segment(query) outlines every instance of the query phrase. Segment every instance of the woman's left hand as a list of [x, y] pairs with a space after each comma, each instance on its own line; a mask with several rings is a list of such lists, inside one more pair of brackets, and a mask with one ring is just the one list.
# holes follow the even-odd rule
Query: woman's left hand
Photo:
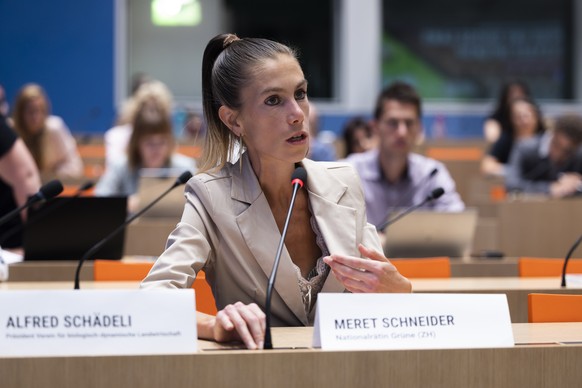
[[364, 258], [334, 254], [324, 258], [324, 260], [330, 267], [337, 279], [344, 285], [347, 290], [356, 293], [406, 293], [411, 292], [412, 287], [410, 281], [399, 273], [395, 266], [381, 253], [367, 248], [360, 244], [358, 248]]

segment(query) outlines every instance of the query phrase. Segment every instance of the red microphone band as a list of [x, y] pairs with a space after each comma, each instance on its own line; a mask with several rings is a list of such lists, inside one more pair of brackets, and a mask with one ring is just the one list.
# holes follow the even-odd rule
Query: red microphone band
[[304, 185], [304, 181], [299, 178], [296, 178], [291, 181], [292, 185], [299, 184], [301, 189]]

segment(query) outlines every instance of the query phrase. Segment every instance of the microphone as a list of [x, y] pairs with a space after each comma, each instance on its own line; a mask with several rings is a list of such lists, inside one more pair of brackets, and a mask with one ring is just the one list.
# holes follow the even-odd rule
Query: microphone
[[46, 217], [50, 213], [66, 204], [73, 198], [77, 198], [84, 192], [90, 189], [94, 186], [94, 182], [90, 181], [87, 181], [78, 188], [74, 195], [67, 197], [62, 201], [55, 204], [49, 208], [44, 212], [40, 214], [33, 220], [29, 219], [27, 224], [22, 223], [16, 226], [9, 230], [3, 235], [0, 238], [0, 246], [9, 238], [23, 229], [26, 225], [30, 225], [40, 218]]
[[123, 223], [112, 232], [94, 245], [82, 256], [78, 263], [75, 274], [74, 283], [74, 289], [76, 290], [80, 289], [80, 272], [84, 262], [95, 254], [108, 242], [124, 229], [133, 221], [152, 207], [176, 187], [186, 183], [192, 176], [191, 171], [184, 171], [171, 186], [153, 201], [142, 209], [126, 219], [127, 220]]
[[81, 195], [84, 192], [93, 188], [95, 183], [92, 181], [87, 181], [80, 186], [72, 197], [77, 197]]
[[566, 287], [566, 273], [568, 261], [575, 250], [582, 241], [582, 235], [581, 235], [572, 246], [568, 252], [565, 258], [562, 271], [561, 280], [561, 287]]
[[274, 285], [285, 238], [298, 190], [303, 187], [307, 177], [307, 171], [302, 167], [297, 167], [294, 171], [291, 177], [291, 183], [293, 186], [293, 190], [288, 212], [284, 225], [272, 270], [269, 279], [266, 294], [265, 312], [266, 318], [266, 323], [264, 343], [264, 349], [273, 349], [271, 334], [271, 325], [270, 321], [271, 317], [271, 298]]
[[42, 201], [46, 201], [51, 199], [59, 195], [63, 190], [63, 186], [60, 181], [55, 179], [47, 183], [40, 188], [39, 191], [27, 199], [26, 203], [16, 209], [11, 211], [0, 219], [0, 226], [4, 224], [17, 215], [23, 210], [38, 202]]
[[439, 168], [435, 167], [428, 174], [418, 181], [415, 185], [411, 185], [405, 193], [401, 196], [399, 201], [393, 206], [390, 206], [387, 213], [385, 215], [384, 219], [387, 219], [392, 211], [398, 209], [402, 205], [403, 199], [408, 198], [414, 191], [423, 187], [439, 172]]
[[445, 192], [442, 187], [438, 187], [433, 190], [423, 201], [406, 209], [406, 210], [394, 217], [388, 220], [376, 228], [378, 231], [382, 231], [388, 226], [392, 224], [411, 212], [423, 206], [427, 203], [437, 199], [441, 197]]

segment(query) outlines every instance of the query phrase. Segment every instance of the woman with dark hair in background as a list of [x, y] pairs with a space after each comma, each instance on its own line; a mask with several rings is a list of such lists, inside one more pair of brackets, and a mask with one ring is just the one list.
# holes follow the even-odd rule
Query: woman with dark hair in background
[[505, 167], [509, 162], [512, 149], [517, 142], [534, 136], [543, 134], [545, 131], [544, 121], [540, 110], [533, 100], [526, 98], [516, 98], [510, 104], [510, 120], [511, 130], [502, 132], [498, 139], [492, 145], [487, 155], [485, 155], [481, 163], [481, 170], [484, 175], [495, 176], [505, 176]]
[[518, 98], [530, 98], [531, 94], [529, 88], [525, 82], [518, 80], [513, 80], [505, 83], [501, 89], [497, 100], [495, 110], [484, 123], [484, 136], [487, 142], [491, 144], [498, 140], [502, 133], [507, 132], [512, 133], [513, 129], [511, 121], [510, 107], [512, 101]]
[[353, 153], [365, 152], [374, 148], [377, 144], [377, 139], [370, 124], [361, 117], [355, 117], [346, 122], [343, 129], [343, 135], [345, 147], [345, 157], [346, 157]]

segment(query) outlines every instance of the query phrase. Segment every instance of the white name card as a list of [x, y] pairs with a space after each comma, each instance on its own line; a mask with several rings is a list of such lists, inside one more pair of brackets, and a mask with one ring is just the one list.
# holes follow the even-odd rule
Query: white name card
[[197, 352], [197, 340], [194, 289], [180, 290], [36, 290], [0, 291], [0, 356], [73, 356], [118, 355], [181, 354]]
[[510, 347], [514, 345], [513, 335], [506, 294], [348, 294], [319, 293], [314, 328], [313, 346], [328, 350], [412, 349], [463, 348], [479, 348]]
[[566, 274], [566, 284], [568, 288], [578, 288], [582, 287], [582, 274]]

